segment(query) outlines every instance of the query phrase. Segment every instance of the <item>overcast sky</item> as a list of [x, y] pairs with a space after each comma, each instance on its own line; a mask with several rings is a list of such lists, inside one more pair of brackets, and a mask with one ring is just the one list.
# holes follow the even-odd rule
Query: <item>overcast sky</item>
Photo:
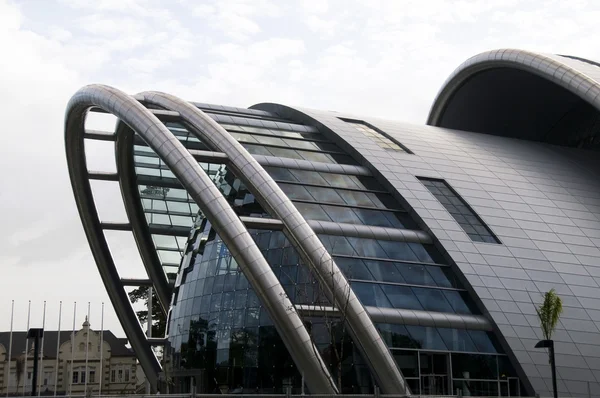
[[[189, 100], [245, 107], [264, 101], [424, 123], [430, 105], [447, 76], [468, 57], [487, 50], [509, 47], [600, 59], [598, 39], [599, 2], [577, 0], [555, 1], [485, 0], [477, 1], [397, 0], [318, 0], [314, 1], [240, 0], [195, 1], [121, 0], [0, 0], [0, 105], [1, 126], [0, 165], [0, 208], [2, 235], [0, 242], [0, 330], [9, 330], [11, 300], [15, 300], [15, 329], [26, 329], [27, 300], [32, 300], [32, 326], [41, 326], [42, 300], [48, 300], [47, 328], [57, 327], [59, 299], [64, 301], [63, 328], [73, 325], [73, 302], [78, 301], [77, 325], [82, 324], [88, 302], [92, 302], [91, 328], [100, 328], [100, 302], [106, 302], [105, 326], [122, 334], [93, 260], [73, 201], [64, 154], [63, 123], [65, 105], [79, 87], [92, 83], [110, 84], [132, 94], [146, 90], [164, 90]], [[122, 275], [143, 277], [142, 270], [131, 236], [121, 232], [108, 237]], [[93, 185], [101, 217], [107, 221], [126, 221], [117, 184], [106, 182]], [[114, 170], [114, 160], [109, 143], [90, 147], [90, 169]], [[110, 118], [89, 121], [97, 127], [113, 126]]]

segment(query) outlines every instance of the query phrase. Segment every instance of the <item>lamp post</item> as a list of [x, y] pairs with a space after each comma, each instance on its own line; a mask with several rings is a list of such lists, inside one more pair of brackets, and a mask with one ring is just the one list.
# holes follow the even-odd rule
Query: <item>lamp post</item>
[[32, 378], [32, 385], [31, 396], [37, 396], [37, 391], [38, 365], [40, 353], [40, 340], [43, 336], [44, 328], [30, 328], [28, 331], [27, 338], [34, 338], [34, 356]]
[[535, 348], [548, 348], [550, 360], [552, 379], [554, 395], [554, 398], [558, 398], [557, 384], [556, 375], [555, 356], [554, 347], [554, 340], [540, 340], [535, 346]]

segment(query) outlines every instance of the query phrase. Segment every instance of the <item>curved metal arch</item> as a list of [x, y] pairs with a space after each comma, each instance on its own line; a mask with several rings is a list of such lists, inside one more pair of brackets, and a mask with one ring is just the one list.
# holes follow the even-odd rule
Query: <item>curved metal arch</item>
[[155, 388], [160, 365], [149, 346], [125, 292], [119, 282], [119, 276], [106, 241], [94, 203], [90, 184], [87, 178], [87, 167], [83, 148], [85, 115], [91, 107], [98, 107], [116, 116], [137, 132], [167, 165], [186, 189], [215, 228], [264, 304], [297, 366], [305, 373], [307, 386], [314, 393], [332, 394], [337, 392], [334, 383], [311, 340], [309, 334], [282, 287], [242, 222], [219, 191], [192, 156], [172, 133], [147, 109], [132, 97], [114, 88], [100, 85], [91, 85], [81, 88], [71, 99], [67, 107], [65, 126], [65, 138], [68, 166], [75, 198], [86, 234], [101, 275], [119, 319], [139, 359], [150, 382]]
[[115, 148], [117, 172], [123, 201], [127, 216], [131, 226], [133, 235], [144, 266], [166, 318], [170, 304], [171, 294], [169, 284], [161, 265], [158, 255], [152, 244], [152, 237], [147, 225], [145, 216], [141, 204], [141, 200], [136, 182], [133, 155], [134, 131], [126, 124], [119, 120], [115, 129], [116, 135]]
[[253, 156], [222, 127], [196, 107], [189, 103], [169, 94], [154, 92], [145, 92], [137, 95], [145, 102], [168, 110], [178, 112], [185, 123], [192, 127], [202, 140], [212, 149], [225, 153], [230, 158], [230, 164], [236, 174], [270, 214], [280, 219], [284, 226], [284, 231], [304, 261], [312, 267], [337, 308], [346, 308], [346, 318], [349, 330], [383, 391], [387, 394], [405, 394], [409, 389], [391, 354], [365, 309], [358, 299], [347, 280], [317, 236], [290, 200]]
[[431, 108], [427, 121], [427, 125], [438, 126], [442, 117], [455, 92], [469, 79], [478, 73], [485, 70], [504, 67], [519, 69], [536, 75], [552, 82], [566, 89], [587, 102], [600, 111], [600, 83], [580, 71], [552, 56], [514, 49], [501, 49], [482, 53], [470, 58], [458, 67], [447, 79], [438, 93]]

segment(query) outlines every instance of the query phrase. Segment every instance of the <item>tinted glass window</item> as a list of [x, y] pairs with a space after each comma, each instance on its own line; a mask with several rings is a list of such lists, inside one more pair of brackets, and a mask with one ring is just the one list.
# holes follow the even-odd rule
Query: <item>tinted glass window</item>
[[378, 284], [353, 282], [352, 287], [355, 293], [361, 301], [363, 305], [368, 306], [387, 307], [391, 307], [390, 303]]

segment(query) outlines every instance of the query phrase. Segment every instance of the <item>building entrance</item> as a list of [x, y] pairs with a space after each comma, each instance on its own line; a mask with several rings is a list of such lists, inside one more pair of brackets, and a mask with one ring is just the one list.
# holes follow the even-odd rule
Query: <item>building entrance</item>
[[442, 353], [422, 353], [420, 355], [421, 394], [426, 395], [449, 395], [449, 355]]

